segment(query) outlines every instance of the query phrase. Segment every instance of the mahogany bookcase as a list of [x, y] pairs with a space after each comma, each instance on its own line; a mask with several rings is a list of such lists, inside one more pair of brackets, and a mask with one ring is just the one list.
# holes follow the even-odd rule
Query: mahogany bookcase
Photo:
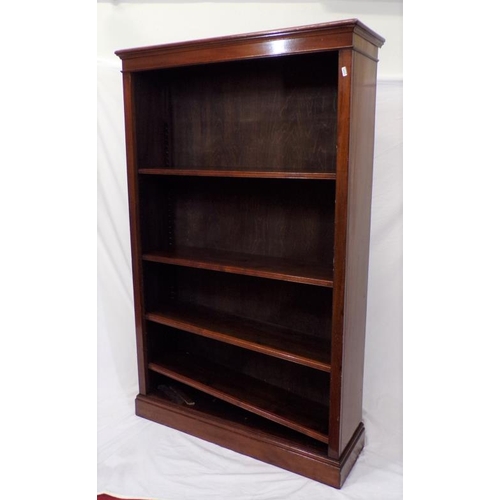
[[364, 429], [361, 418], [375, 111], [377, 55], [384, 39], [355, 19], [317, 25], [117, 51], [123, 72], [131, 238], [140, 392], [135, 402], [138, 415], [327, 484], [340, 488], [364, 445]]

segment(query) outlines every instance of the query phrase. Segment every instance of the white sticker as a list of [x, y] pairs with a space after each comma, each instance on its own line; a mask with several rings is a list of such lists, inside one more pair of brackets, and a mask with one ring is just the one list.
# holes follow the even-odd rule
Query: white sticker
[[342, 75], [344, 77], [348, 76], [347, 75], [347, 69], [344, 65], [341, 69]]

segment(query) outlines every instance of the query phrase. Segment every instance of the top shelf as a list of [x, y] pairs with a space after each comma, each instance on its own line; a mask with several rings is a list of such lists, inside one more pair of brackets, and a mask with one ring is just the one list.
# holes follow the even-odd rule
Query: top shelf
[[176, 176], [214, 177], [256, 178], [294, 179], [336, 180], [336, 173], [326, 172], [283, 171], [278, 171], [260, 170], [256, 169], [247, 171], [220, 168], [218, 169], [197, 169], [148, 168], [144, 169], [139, 169], [139, 174], [153, 175]]

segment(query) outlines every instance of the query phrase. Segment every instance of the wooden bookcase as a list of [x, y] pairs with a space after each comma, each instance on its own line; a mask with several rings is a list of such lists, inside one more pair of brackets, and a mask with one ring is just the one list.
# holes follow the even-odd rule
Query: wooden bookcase
[[385, 40], [355, 19], [305, 27], [118, 51], [123, 67], [131, 235], [140, 392], [136, 400], [136, 414], [336, 487], [340, 488], [365, 443], [361, 412], [374, 131], [377, 54]]

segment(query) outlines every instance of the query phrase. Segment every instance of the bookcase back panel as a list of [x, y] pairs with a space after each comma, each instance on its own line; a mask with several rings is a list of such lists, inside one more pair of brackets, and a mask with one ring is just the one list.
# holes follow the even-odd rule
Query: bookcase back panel
[[143, 251], [160, 251], [182, 247], [187, 247], [234, 252], [258, 256], [274, 257], [331, 266], [333, 261], [333, 245], [335, 186], [333, 181], [257, 179], [185, 178], [149, 177], [142, 179], [141, 215], [149, 221], [143, 232]]
[[280, 281], [243, 276], [146, 262], [144, 266], [144, 277], [146, 296], [146, 311], [162, 311], [177, 303], [199, 306], [215, 311], [229, 314], [271, 325], [275, 325], [327, 341], [331, 338], [332, 289]]
[[337, 51], [323, 53], [202, 65], [135, 74], [136, 100], [136, 118], [141, 125], [137, 137], [139, 168], [231, 169], [238, 170], [264, 169], [278, 171], [303, 171], [334, 172], [336, 152]]

